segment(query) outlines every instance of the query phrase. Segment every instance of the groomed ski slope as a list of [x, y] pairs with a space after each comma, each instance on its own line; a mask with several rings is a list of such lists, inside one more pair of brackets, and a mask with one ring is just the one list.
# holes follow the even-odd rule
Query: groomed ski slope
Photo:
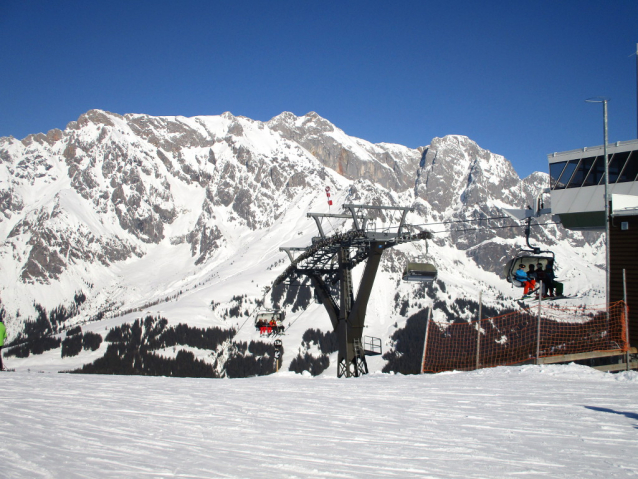
[[280, 373], [272, 376], [246, 379], [182, 379], [158, 377], [79, 375], [25, 372], [1, 373], [0, 442], [1, 476], [8, 478], [215, 478], [398, 478], [421, 477], [444, 478], [617, 478], [638, 477], [638, 372], [625, 372], [613, 375], [573, 364], [564, 366], [528, 366], [416, 376], [376, 374], [351, 380]]

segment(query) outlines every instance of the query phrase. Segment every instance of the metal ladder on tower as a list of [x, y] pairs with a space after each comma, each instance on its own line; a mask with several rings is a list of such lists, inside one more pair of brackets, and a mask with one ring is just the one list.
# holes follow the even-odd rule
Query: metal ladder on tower
[[354, 358], [353, 358], [355, 369], [355, 376], [363, 375], [368, 373], [367, 362], [365, 358], [365, 351], [359, 338], [354, 338], [353, 341]]

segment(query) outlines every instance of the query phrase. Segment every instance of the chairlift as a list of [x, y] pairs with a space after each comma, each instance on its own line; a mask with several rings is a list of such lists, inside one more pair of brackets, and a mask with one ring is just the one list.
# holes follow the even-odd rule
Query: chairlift
[[516, 287], [525, 287], [522, 283], [515, 278], [515, 273], [519, 269], [520, 265], [524, 266], [526, 272], [530, 271], [528, 266], [540, 264], [545, 270], [548, 265], [553, 267], [555, 260], [555, 256], [553, 252], [548, 250], [544, 251], [530, 244], [531, 223], [532, 219], [547, 214], [551, 214], [551, 208], [545, 208], [543, 198], [543, 194], [549, 193], [549, 189], [545, 189], [537, 196], [534, 204], [534, 208], [529, 204], [525, 210], [517, 209], [510, 209], [502, 208], [502, 211], [508, 216], [518, 221], [525, 220], [525, 238], [528, 249], [520, 249], [514, 258], [508, 261], [504, 267], [503, 273], [507, 281]]
[[[515, 274], [520, 265], [524, 265], [526, 273], [529, 269], [529, 265], [534, 265], [541, 264], [544, 270], [549, 265], [553, 267], [555, 260], [555, 254], [550, 250], [543, 251], [539, 248], [531, 245], [530, 240], [531, 222], [532, 218], [528, 217], [525, 229], [526, 243], [529, 249], [521, 249], [514, 258], [507, 262], [504, 268], [504, 274], [507, 281], [515, 287], [524, 287], [524, 284], [519, 281], [515, 278]], [[542, 203], [538, 208], [542, 208]]]
[[[425, 282], [433, 282], [437, 277], [437, 268], [433, 264], [424, 262], [407, 262], [407, 263], [404, 269], [402, 278], [404, 281]], [[426, 259], [428, 255], [427, 240], [425, 244], [426, 248]]]
[[281, 310], [260, 310], [255, 316], [255, 327], [260, 333], [260, 335], [280, 335], [284, 333], [285, 329], [283, 322], [285, 315], [285, 311]]
[[520, 265], [524, 266], [526, 272], [529, 271], [529, 266], [534, 265], [541, 264], [544, 270], [548, 265], [553, 266], [555, 257], [553, 252], [549, 251], [527, 250], [520, 250], [516, 257], [508, 261], [505, 266], [503, 271], [507, 281], [515, 287], [524, 287], [523, 283], [517, 280], [515, 276], [516, 271], [519, 269]]
[[405, 267], [402, 278], [404, 281], [431, 282], [437, 278], [437, 268], [432, 264], [428, 263], [408, 262]]

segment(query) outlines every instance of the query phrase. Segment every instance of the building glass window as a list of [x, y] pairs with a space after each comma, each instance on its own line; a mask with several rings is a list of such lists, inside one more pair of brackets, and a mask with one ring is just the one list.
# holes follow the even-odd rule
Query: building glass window
[[[638, 151], [626, 152], [629, 153], [627, 160], [623, 169], [618, 177], [617, 181], [618, 183], [635, 181], [638, 174]], [[611, 172], [610, 175], [611, 178]]]
[[565, 189], [578, 165], [580, 161], [578, 158], [574, 160], [570, 160], [566, 165], [563, 171], [554, 188], [555, 189]]
[[563, 161], [564, 162], [559, 162], [550, 164], [550, 188], [553, 189], [557, 188], [557, 183], [564, 169], [567, 162]]
[[598, 156], [593, 159], [593, 163], [589, 169], [589, 172], [582, 186], [596, 186], [604, 176], [604, 163], [603, 156]]
[[590, 170], [596, 159], [596, 157], [589, 157], [581, 160], [579, 165], [572, 176], [571, 180], [568, 185], [567, 188], [581, 187], [586, 178], [588, 178]]
[[604, 167], [604, 155], [599, 155], [594, 165], [590, 171], [590, 174], [592, 178], [587, 180], [587, 184], [591, 186], [592, 185], [597, 185], [604, 181], [604, 172], [605, 174]]
[[616, 182], [622, 170], [629, 155], [629, 152], [622, 152], [614, 154], [612, 157], [610, 154], [609, 165], [609, 184], [617, 183]]

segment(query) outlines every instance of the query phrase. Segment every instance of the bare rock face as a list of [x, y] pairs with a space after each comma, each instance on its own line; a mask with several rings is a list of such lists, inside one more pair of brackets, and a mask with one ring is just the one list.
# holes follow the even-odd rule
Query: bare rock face
[[324, 165], [334, 170], [339, 174], [351, 180], [366, 179], [392, 190], [402, 191], [413, 186], [414, 182], [412, 176], [420, 157], [421, 152], [397, 145], [379, 144], [375, 145], [349, 136], [313, 111], [302, 117], [296, 117], [293, 113], [285, 112], [269, 121], [267, 125], [275, 131], [280, 132], [282, 136], [297, 143], [306, 149]]
[[433, 210], [441, 213], [455, 207], [486, 203], [488, 199], [509, 202], [517, 199], [511, 190], [519, 184], [520, 180], [510, 163], [502, 157], [480, 148], [477, 144], [466, 137], [453, 135], [442, 138], [435, 138], [423, 153], [415, 188], [417, 196], [422, 198], [431, 204]]
[[[104, 266], [136, 256], [141, 258], [142, 254], [139, 249], [125, 240], [115, 236], [95, 236], [87, 226], [80, 224], [72, 228], [67, 227], [74, 222], [69, 213], [61, 207], [60, 198], [56, 196], [53, 208], [45, 207], [32, 211], [14, 226], [0, 248], [0, 254], [11, 252], [14, 258], [22, 263], [21, 280], [27, 283], [48, 283], [59, 279], [61, 274], [71, 265], [98, 262]], [[27, 254], [21, 258], [21, 250]]]

